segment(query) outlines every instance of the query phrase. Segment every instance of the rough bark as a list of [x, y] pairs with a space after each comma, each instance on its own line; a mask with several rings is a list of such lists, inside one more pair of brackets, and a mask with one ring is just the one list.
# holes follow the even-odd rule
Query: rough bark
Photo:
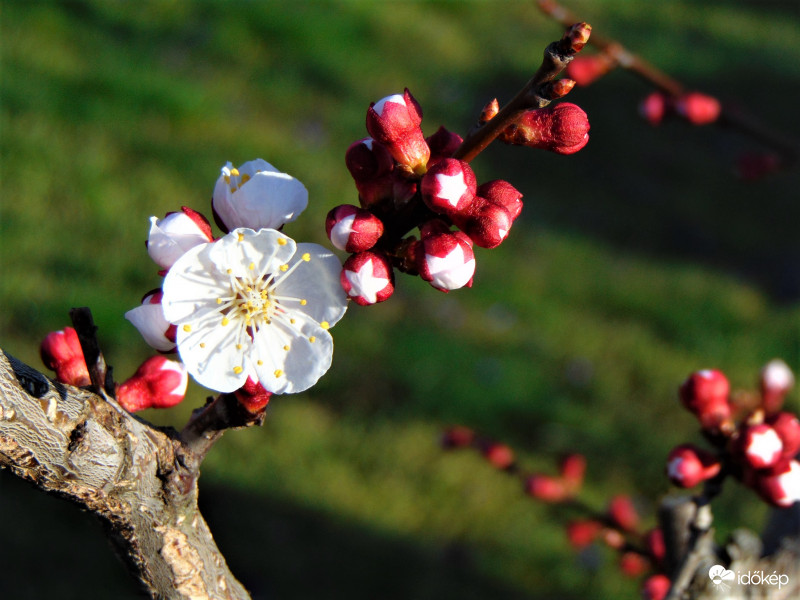
[[131, 572], [153, 598], [188, 599], [243, 599], [251, 597], [230, 571], [197, 507], [199, 465], [201, 458], [172, 430], [157, 428], [126, 412], [110, 397], [54, 382], [0, 350], [0, 466], [31, 482], [41, 490], [68, 499], [96, 515], [102, 522], [113, 545]]

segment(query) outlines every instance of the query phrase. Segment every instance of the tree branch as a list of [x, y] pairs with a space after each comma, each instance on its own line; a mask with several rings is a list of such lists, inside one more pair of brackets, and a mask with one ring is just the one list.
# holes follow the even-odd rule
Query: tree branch
[[161, 430], [138, 419], [120, 407], [113, 399], [54, 382], [0, 350], [0, 466], [29, 481], [41, 490], [65, 498], [98, 516], [115, 548], [131, 572], [153, 598], [187, 599], [248, 599], [248, 593], [230, 572], [197, 506], [199, 458], [169, 430]]

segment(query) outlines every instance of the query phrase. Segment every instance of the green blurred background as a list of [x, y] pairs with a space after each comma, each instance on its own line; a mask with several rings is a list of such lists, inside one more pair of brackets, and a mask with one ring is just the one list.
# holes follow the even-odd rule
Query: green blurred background
[[[698, 438], [694, 421], [676, 403], [676, 388], [691, 370], [721, 367], [736, 387], [752, 387], [762, 364], [777, 356], [800, 368], [800, 178], [796, 170], [746, 184], [732, 174], [737, 155], [762, 148], [732, 131], [671, 122], [654, 129], [637, 117], [637, 103], [650, 89], [621, 70], [569, 96], [590, 114], [591, 143], [568, 158], [520, 148], [492, 147], [472, 163], [480, 181], [506, 178], [524, 193], [525, 209], [505, 244], [495, 251], [478, 250], [474, 289], [441, 294], [419, 280], [401, 277], [391, 302], [366, 309], [354, 305], [336, 329], [333, 369], [307, 394], [274, 398], [264, 428], [228, 433], [209, 456], [201, 480], [201, 505], [233, 570], [257, 598], [481, 599], [638, 597], [637, 584], [620, 576], [614, 555], [600, 548], [578, 556], [566, 545], [563, 516], [522, 496], [518, 482], [492, 470], [474, 453], [442, 453], [437, 444], [442, 427], [460, 422], [514, 446], [527, 470], [550, 470], [559, 453], [576, 450], [590, 457], [585, 501], [601, 509], [614, 493], [631, 493], [652, 525], [655, 505], [670, 490], [662, 469], [671, 445]], [[205, 212], [221, 165], [261, 157], [306, 183], [311, 207], [286, 232], [297, 239], [326, 243], [322, 221], [330, 207], [357, 199], [342, 158], [349, 143], [364, 136], [367, 104], [407, 86], [423, 106], [427, 135], [442, 124], [463, 134], [489, 99], [508, 100], [538, 66], [543, 46], [561, 35], [562, 28], [539, 13], [534, 2], [35, 2], [2, 0], [1, 242], [1, 348], [39, 368], [38, 343], [47, 332], [69, 325], [69, 307], [91, 306], [104, 351], [120, 381], [151, 353], [122, 314], [160, 281], [143, 247], [150, 217], [188, 205]], [[737, 103], [772, 127], [800, 138], [800, 13], [796, 1], [565, 0], [598, 33], [617, 39], [690, 86]], [[92, 518], [0, 472], [0, 595], [4, 598], [136, 598], [136, 591]], [[717, 503], [719, 538], [738, 525], [759, 528], [766, 511], [752, 494], [732, 483]], [[196, 385], [181, 408], [142, 416], [178, 427], [205, 396]]]

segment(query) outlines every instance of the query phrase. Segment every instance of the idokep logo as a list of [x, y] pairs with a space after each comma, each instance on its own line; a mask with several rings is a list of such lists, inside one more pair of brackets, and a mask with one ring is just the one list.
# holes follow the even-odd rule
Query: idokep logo
[[720, 565], [713, 565], [709, 571], [709, 577], [714, 585], [723, 590], [729, 590], [732, 583], [736, 583], [740, 585], [761, 585], [776, 586], [779, 590], [790, 582], [787, 574], [778, 574], [776, 570], [772, 574], [761, 571], [734, 572]]

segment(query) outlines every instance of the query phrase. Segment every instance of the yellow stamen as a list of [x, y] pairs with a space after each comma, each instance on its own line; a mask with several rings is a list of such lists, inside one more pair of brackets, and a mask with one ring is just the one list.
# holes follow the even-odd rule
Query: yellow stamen
[[228, 274], [232, 274], [232, 268], [231, 270], [230, 268], [226, 270], [227, 275]]
[[283, 373], [283, 371], [279, 369], [278, 369], [274, 371], [275, 378], [276, 377], [281, 377], [281, 376]]
[[308, 253], [304, 253], [302, 256], [302, 260], [306, 262], [309, 262], [311, 258], [310, 254]]
[[309, 342], [314, 343], [316, 339], [316, 337], [315, 336], [311, 336], [307, 339], [309, 339]]
[[288, 264], [284, 264], [279, 267], [279, 268], [282, 272], [286, 272], [288, 270], [289, 266]]
[[241, 344], [237, 344], [236, 346], [237, 350], [241, 350], [242, 349], [242, 345]]
[[[255, 264], [256, 263], [252, 262], [248, 265], [248, 269], [250, 270], [254, 270], [255, 268]], [[251, 291], [249, 288], [248, 291]]]
[[223, 300], [221, 298], [217, 298], [216, 302], [218, 305], [223, 303]]
[[234, 373], [237, 374], [238, 374], [242, 373], [243, 369], [241, 366], [235, 366], [233, 369]]
[[203, 342], [202, 342], [199, 344], [200, 348], [205, 348], [206, 346], [207, 345]]
[[250, 180], [250, 176], [248, 174], [244, 174], [241, 178], [240, 187], [248, 181]]
[[285, 345], [284, 347], [283, 345], [283, 349], [284, 351], [288, 351], [290, 350], [290, 346], [289, 345]]
[[258, 361], [257, 359], [257, 363], [259, 366], [263, 365], [263, 362], [260, 358]]
[[303, 306], [307, 305], [307, 300], [305, 299], [301, 299], [300, 302], [301, 306]]
[[240, 242], [244, 241], [244, 235], [243, 233], [239, 233], [238, 236], [238, 241]]
[[286, 239], [282, 238], [278, 238], [277, 243], [279, 244], [277, 245], [283, 246], [287, 244], [287, 243]]
[[226, 184], [230, 185], [230, 182], [231, 180], [229, 175], [225, 175], [224, 178]]
[[295, 324], [295, 322], [296, 322], [294, 318], [290, 318], [290, 324]]
[[186, 323], [183, 327], [183, 330], [186, 332], [190, 332], [191, 330], [191, 325], [187, 324]]
[[223, 317], [222, 322], [221, 320], [221, 324], [222, 326], [226, 326], [229, 324], [229, 320], [227, 317]]
[[330, 327], [330, 325], [327, 321], [323, 321], [319, 323], [321, 327], [326, 330]]
[[236, 169], [235, 167], [230, 170], [230, 174], [233, 176], [239, 176], [240, 174], [240, 173], [237, 168]]

